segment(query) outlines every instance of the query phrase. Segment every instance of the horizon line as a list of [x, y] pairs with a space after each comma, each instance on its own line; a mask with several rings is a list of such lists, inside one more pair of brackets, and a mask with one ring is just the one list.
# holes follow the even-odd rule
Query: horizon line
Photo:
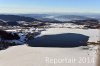
[[36, 12], [24, 13], [21, 12], [17, 13], [18, 12], [14, 13], [9, 13], [11, 12], [7, 13], [0, 13], [1, 14], [100, 14], [100, 13], [96, 13], [92, 12], [88, 13], [90, 12]]

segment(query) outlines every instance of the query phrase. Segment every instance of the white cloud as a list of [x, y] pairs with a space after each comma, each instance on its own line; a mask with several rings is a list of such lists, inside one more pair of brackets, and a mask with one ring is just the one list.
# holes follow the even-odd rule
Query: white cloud
[[99, 8], [98, 10], [94, 9], [76, 9], [72, 8], [74, 9], [70, 9], [58, 8], [60, 9], [56, 8], [0, 8], [0, 13], [46, 13], [44, 12], [49, 13], [49, 12], [52, 13], [72, 13], [72, 12], [76, 13], [74, 12], [79, 13], [100, 13], [100, 12]]

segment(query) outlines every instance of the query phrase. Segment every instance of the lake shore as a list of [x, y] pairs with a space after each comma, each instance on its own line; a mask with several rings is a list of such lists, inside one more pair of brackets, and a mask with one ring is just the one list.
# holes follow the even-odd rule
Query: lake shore
[[[85, 49], [86, 48], [82, 46], [78, 47], [70, 48], [52, 47], [30, 47], [26, 45], [21, 45], [17, 46], [14, 46], [9, 48], [5, 50], [1, 50], [0, 53], [0, 66], [96, 66], [97, 52], [96, 53], [97, 46], [93, 46], [92, 44], [92, 46], [89, 50], [89, 48]], [[98, 33], [99, 32], [98, 29], [87, 29], [89, 30], [81, 29], [76, 29], [60, 28], [49, 28], [51, 29], [47, 29], [47, 30], [42, 32], [39, 36], [36, 37], [39, 37], [45, 35], [61, 34], [64, 33], [77, 33], [89, 36], [90, 37], [89, 41], [94, 41], [95, 43], [98, 39], [99, 38]], [[83, 59], [85, 58], [86, 60]]]

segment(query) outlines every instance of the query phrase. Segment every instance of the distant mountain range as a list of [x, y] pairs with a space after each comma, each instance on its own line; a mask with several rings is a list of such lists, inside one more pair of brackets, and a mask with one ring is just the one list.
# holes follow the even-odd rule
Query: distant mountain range
[[48, 14], [18, 14], [21, 16], [30, 17], [38, 19], [41, 18], [48, 16], [51, 16]]
[[78, 15], [73, 15], [59, 14], [22, 14], [12, 15], [8, 15], [0, 14], [0, 25], [5, 25], [6, 23], [11, 25], [15, 25], [19, 23], [16, 22], [20, 21], [31, 22], [38, 21], [45, 22], [58, 23], [71, 21], [76, 20], [82, 20], [95, 19], [100, 20], [99, 17], [100, 19], [99, 15], [95, 16], [97, 15], [93, 16], [94, 15], [80, 15], [82, 16]]
[[37, 19], [30, 17], [21, 16], [15, 15], [0, 15], [0, 25], [8, 25], [6, 24], [11, 25], [17, 25], [18, 24], [17, 21], [24, 21], [28, 22], [39, 21]]
[[57, 16], [48, 16], [44, 18], [47, 18], [52, 19], [64, 22], [64, 21], [68, 21], [77, 20], [83, 20], [90, 19], [90, 18], [82, 16], [72, 15], [61, 15]]
[[57, 21], [61, 21], [62, 22], [66, 21], [79, 20], [84, 20], [91, 19], [96, 19], [97, 17], [95, 15], [95, 18], [93, 18], [92, 14], [91, 16], [89, 15], [80, 15], [82, 16], [78, 15], [67, 15], [61, 14], [63, 15], [59, 14], [58, 15], [56, 14], [57, 15], [53, 14], [55, 15], [51, 14], [21, 14], [21, 16], [31, 17], [37, 19], [38, 20], [51, 22], [50, 21], [52, 22]]
[[0, 15], [0, 19], [7, 21], [14, 21], [12, 22], [17, 21], [26, 21], [29, 22], [36, 21], [38, 20], [30, 17], [21, 16], [15, 15]]

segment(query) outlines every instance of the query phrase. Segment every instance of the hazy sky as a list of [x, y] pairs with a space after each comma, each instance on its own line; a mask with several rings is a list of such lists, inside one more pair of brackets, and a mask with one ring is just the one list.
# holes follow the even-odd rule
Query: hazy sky
[[72, 12], [77, 13], [75, 12], [80, 13], [100, 13], [100, 0], [0, 0], [0, 13], [45, 13], [43, 12], [50, 13], [48, 12], [53, 13], [63, 13], [61, 12], [66, 13]]

